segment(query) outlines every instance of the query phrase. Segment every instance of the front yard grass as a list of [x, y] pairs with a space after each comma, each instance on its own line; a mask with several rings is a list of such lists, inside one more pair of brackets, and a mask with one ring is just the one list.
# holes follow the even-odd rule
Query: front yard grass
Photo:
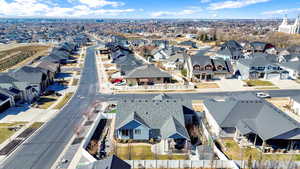
[[268, 81], [258, 80], [245, 80], [244, 82], [248, 85], [246, 86], [251, 86], [249, 87], [254, 86], [274, 86], [274, 84]]
[[37, 102], [37, 107], [41, 109], [47, 109], [56, 102], [58, 97], [54, 96], [42, 96], [42, 98], [41, 96]]
[[117, 148], [115, 152], [115, 155], [124, 160], [156, 160], [154, 159], [161, 160], [184, 160], [188, 159], [188, 156], [186, 155], [155, 155], [155, 154], [151, 152], [151, 146], [143, 145], [136, 145], [126, 146], [122, 145], [124, 146], [117, 146]]
[[215, 88], [220, 88], [218, 84], [216, 83], [199, 83], [194, 86], [198, 89], [202, 89]]
[[0, 144], [2, 143], [13, 135], [16, 131], [14, 130], [9, 129], [9, 128], [20, 125], [24, 125], [27, 123], [25, 122], [15, 122], [13, 123], [0, 123]]
[[63, 99], [56, 105], [54, 109], [61, 109], [70, 99], [73, 95], [75, 93], [72, 92], [68, 92], [70, 93], [66, 93]]
[[222, 142], [225, 147], [225, 149], [223, 149], [224, 152], [230, 159], [235, 160], [248, 160], [251, 154], [253, 160], [287, 160], [300, 161], [300, 155], [282, 154], [266, 154], [262, 153], [258, 150], [255, 148], [242, 148], [232, 139], [221, 139]]
[[113, 109], [113, 110], [106, 112], [110, 114], [111, 113], [112, 114], [117, 113], [117, 109]]

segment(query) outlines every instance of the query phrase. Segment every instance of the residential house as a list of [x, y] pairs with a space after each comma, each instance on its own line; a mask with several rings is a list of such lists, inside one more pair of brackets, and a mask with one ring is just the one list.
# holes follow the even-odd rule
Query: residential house
[[255, 53], [250, 56], [251, 59], [240, 59], [237, 63], [238, 72], [239, 72], [241, 79], [245, 80], [250, 79], [287, 79], [289, 73], [277, 64], [277, 56], [263, 53]]
[[237, 50], [241, 51], [243, 48], [237, 41], [233, 40], [228, 40], [230, 41], [227, 41], [220, 46], [221, 48], [221, 50], [228, 49], [233, 50]]
[[14, 101], [12, 99], [10, 96], [3, 94], [0, 90], [0, 113], [4, 112], [4, 111], [13, 106], [14, 105], [12, 105]]
[[9, 94], [10, 95], [14, 96], [14, 101], [16, 102], [21, 101], [19, 102], [24, 102], [31, 103], [39, 94], [37, 90], [31, 86], [29, 82], [25, 81], [20, 81], [14, 78], [8, 74], [6, 73], [1, 73], [0, 76], [0, 88], [3, 89], [5, 89], [1, 91]]
[[182, 70], [184, 67], [185, 61], [188, 56], [189, 55], [184, 52], [182, 53], [177, 53], [173, 55], [172, 55], [167, 59], [164, 61], [163, 62], [163, 67], [167, 70]]
[[150, 64], [149, 64], [138, 67], [137, 67], [127, 73], [124, 77], [125, 80], [126, 78], [126, 83], [129, 85], [150, 85], [159, 84], [170, 83], [171, 81], [172, 76], [166, 72], [163, 71], [158, 68], [154, 65]]
[[298, 115], [300, 115], [300, 95], [296, 95], [298, 96], [294, 96], [290, 97], [290, 102], [291, 108], [293, 112], [294, 113]]
[[185, 66], [187, 69], [187, 74], [188, 78], [195, 81], [204, 80], [209, 80], [227, 78], [231, 77], [233, 72], [233, 69], [231, 64], [230, 61], [222, 59], [223, 58], [217, 58], [213, 59], [208, 56], [198, 53], [198, 54], [191, 56], [187, 57]]
[[238, 60], [242, 58], [244, 58], [244, 56], [241, 50], [238, 50], [230, 48], [227, 48], [223, 49], [217, 52], [214, 57], [217, 58], [221, 58], [225, 60], [229, 60], [233, 61]]
[[164, 150], [166, 151], [178, 149], [179, 150], [187, 148], [188, 143], [190, 139], [186, 126], [185, 114], [191, 113], [191, 103], [187, 103], [187, 101], [182, 99], [173, 99], [163, 94], [155, 97], [152, 99], [128, 99], [119, 101], [117, 107], [117, 114], [115, 126], [115, 137], [120, 140], [126, 140], [131, 139], [135, 141], [144, 141], [155, 140], [165, 145]]
[[184, 42], [180, 42], [178, 45], [186, 48], [193, 49], [197, 48], [197, 43], [193, 41], [182, 41]]
[[[255, 146], [263, 150], [270, 149], [268, 150], [277, 149], [300, 149], [300, 133], [299, 122], [289, 116], [285, 113], [275, 107], [271, 104], [257, 98], [238, 100], [240, 99], [229, 98], [224, 101], [208, 100], [204, 101], [205, 120], [210, 131], [215, 137], [229, 137], [233, 138], [242, 146]], [[270, 125], [272, 124], [279, 124], [277, 125]]]
[[289, 53], [290, 52], [292, 54], [300, 54], [300, 45], [294, 45], [292, 46], [287, 49]]
[[76, 169], [131, 169], [131, 166], [126, 162], [117, 157], [118, 156], [113, 155], [109, 157], [101, 160], [98, 160], [90, 164], [85, 165], [81, 165]]
[[50, 80], [48, 76], [48, 71], [44, 69], [37, 67], [28, 66], [24, 66], [9, 72], [9, 74], [10, 76], [19, 81], [23, 82], [27, 82], [40, 94], [42, 94], [51, 82], [51, 78]]
[[174, 50], [173, 52], [172, 48], [158, 48], [154, 50], [153, 49], [151, 56], [152, 54], [153, 61], [160, 61], [165, 60], [169, 58], [170, 58], [170, 56], [174, 54]]
[[258, 52], [262, 52], [262, 53], [266, 52], [266, 50], [273, 48], [275, 48], [275, 46], [269, 43], [264, 42], [254, 41], [255, 42], [250, 42], [245, 45], [243, 51], [244, 49], [244, 53], [252, 54]]
[[298, 79], [300, 76], [300, 61], [290, 61], [292, 62], [281, 63], [280, 66], [281, 67], [288, 72], [289, 78], [294, 79]]

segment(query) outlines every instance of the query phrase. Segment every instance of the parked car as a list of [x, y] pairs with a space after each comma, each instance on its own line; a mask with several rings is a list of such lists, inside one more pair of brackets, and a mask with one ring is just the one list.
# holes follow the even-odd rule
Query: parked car
[[256, 96], [260, 98], [271, 98], [271, 97], [268, 93], [262, 92], [258, 92], [260, 93], [256, 93]]
[[124, 81], [121, 82], [116, 84], [116, 86], [122, 86], [126, 85], [126, 82]]

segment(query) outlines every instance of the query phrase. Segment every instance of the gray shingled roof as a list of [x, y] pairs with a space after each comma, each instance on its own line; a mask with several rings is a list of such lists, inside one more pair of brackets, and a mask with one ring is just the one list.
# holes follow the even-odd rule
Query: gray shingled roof
[[23, 66], [9, 73], [10, 75], [11, 76], [19, 81], [22, 81], [32, 83], [40, 83], [42, 80], [42, 76], [43, 78], [44, 71], [43, 69], [29, 66]]
[[251, 59], [241, 59], [237, 62], [239, 62], [244, 65], [249, 67], [256, 66], [265, 66], [271, 64], [275, 64], [277, 59], [275, 55], [271, 55], [262, 53], [256, 53], [252, 55], [251, 54]]
[[[273, 106], [264, 102], [256, 100], [238, 100], [232, 99], [225, 101], [218, 102], [220, 101], [208, 100], [204, 101], [205, 106], [214, 118], [220, 127], [225, 128], [236, 128], [243, 134], [253, 133], [257, 134], [264, 140], [273, 139], [277, 137], [278, 139], [281, 134], [281, 139], [292, 139], [287, 136], [283, 134], [299, 128], [299, 123], [289, 117], [283, 112], [279, 110]], [[300, 138], [300, 133], [298, 133], [297, 137], [293, 138]], [[279, 125], [274, 125], [270, 126], [270, 124], [281, 124]]]
[[163, 71], [158, 68], [154, 65], [150, 64], [148, 64], [136, 68], [129, 72], [128, 73], [125, 78], [157, 78], [164, 77], [171, 78], [171, 75], [166, 72]]
[[300, 62], [298, 61], [294, 61], [296, 62], [288, 62], [280, 64], [280, 66], [284, 67], [285, 68], [291, 69], [295, 71], [300, 71]]
[[76, 169], [131, 169], [131, 166], [127, 163], [116, 156], [114, 155], [106, 159], [100, 160], [97, 161], [91, 164], [81, 166]]
[[201, 66], [202, 64], [203, 66], [208, 64], [212, 64], [211, 62], [211, 58], [209, 56], [203, 55], [199, 53], [195, 54], [197, 55], [191, 56], [192, 65], [196, 65], [196, 64]]
[[135, 119], [139, 122], [152, 129], [160, 129], [162, 138], [166, 138], [170, 136], [170, 133], [177, 133], [187, 138], [189, 138], [188, 134], [185, 128], [184, 116], [184, 112], [183, 112], [185, 101], [177, 99], [166, 99], [162, 100], [144, 99], [129, 99], [127, 100], [122, 100], [118, 102], [117, 109], [118, 113], [116, 119], [116, 129], [120, 128], [127, 124], [130, 120]]

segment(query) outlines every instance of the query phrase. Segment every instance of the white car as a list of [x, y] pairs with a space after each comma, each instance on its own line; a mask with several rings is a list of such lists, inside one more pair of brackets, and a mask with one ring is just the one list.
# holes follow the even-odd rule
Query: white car
[[257, 95], [256, 96], [260, 98], [271, 98], [271, 97], [268, 93], [260, 92], [255, 94]]

